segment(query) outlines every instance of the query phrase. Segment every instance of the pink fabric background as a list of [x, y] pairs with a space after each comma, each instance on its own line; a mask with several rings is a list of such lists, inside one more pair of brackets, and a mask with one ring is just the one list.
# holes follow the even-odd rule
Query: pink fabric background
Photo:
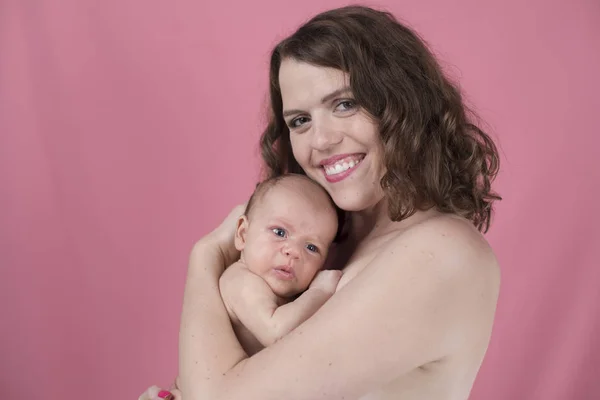
[[[258, 174], [257, 144], [266, 94], [268, 52], [273, 44], [314, 13], [344, 3], [340, 1], [197, 1], [73, 0], [51, 1], [1, 0], [0, 5], [0, 289], [0, 387], [3, 398], [36, 399], [133, 399], [151, 383], [168, 385], [176, 375], [178, 322], [188, 253], [194, 241], [216, 225], [231, 207], [247, 197]], [[600, 4], [596, 1], [445, 1], [389, 0], [369, 4], [386, 7], [420, 31], [446, 64], [449, 72], [460, 78], [465, 92], [498, 140], [504, 159], [497, 187], [505, 199], [498, 206], [495, 222], [488, 236], [503, 266], [503, 283], [493, 341], [472, 395], [472, 400], [572, 400], [600, 398], [600, 240], [598, 210], [600, 168], [596, 162], [599, 142]]]

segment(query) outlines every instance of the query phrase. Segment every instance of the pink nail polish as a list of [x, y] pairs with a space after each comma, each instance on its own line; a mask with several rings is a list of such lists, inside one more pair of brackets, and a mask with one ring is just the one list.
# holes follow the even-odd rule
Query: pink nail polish
[[166, 400], [170, 400], [174, 399], [174, 397], [169, 391], [163, 390], [158, 393], [158, 397]]

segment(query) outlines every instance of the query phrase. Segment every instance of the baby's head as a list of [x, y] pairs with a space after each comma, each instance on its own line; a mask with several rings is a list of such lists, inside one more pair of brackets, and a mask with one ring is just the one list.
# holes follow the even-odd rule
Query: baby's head
[[259, 184], [249, 200], [245, 213], [238, 221], [235, 238], [235, 246], [241, 253], [241, 260], [250, 271], [262, 277], [277, 296], [288, 297], [296, 295], [307, 289], [311, 281], [324, 264], [330, 246], [336, 235], [338, 227], [338, 219], [335, 207], [327, 192], [319, 185], [306, 176], [293, 174], [289, 174], [266, 180]]

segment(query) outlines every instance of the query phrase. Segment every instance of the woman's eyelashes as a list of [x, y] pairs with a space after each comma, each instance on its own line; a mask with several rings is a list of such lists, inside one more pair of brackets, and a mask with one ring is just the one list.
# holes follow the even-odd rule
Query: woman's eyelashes
[[347, 100], [339, 100], [337, 104], [335, 110], [338, 111], [344, 112], [353, 110], [356, 108], [355, 101], [350, 99], [345, 99]]
[[[355, 100], [351, 99], [338, 99], [333, 102], [334, 108], [334, 113], [347, 113], [355, 111], [357, 107]], [[288, 128], [292, 129], [296, 129], [301, 128], [309, 122], [311, 121], [311, 118], [307, 116], [301, 115], [287, 121]]]
[[287, 125], [291, 129], [299, 128], [303, 125], [310, 121], [309, 117], [301, 116], [293, 119], [289, 121]]

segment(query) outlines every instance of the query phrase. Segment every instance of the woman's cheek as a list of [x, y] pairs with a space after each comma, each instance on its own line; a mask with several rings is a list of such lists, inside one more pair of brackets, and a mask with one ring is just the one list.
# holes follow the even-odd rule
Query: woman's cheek
[[307, 135], [303, 136], [303, 135], [292, 134], [290, 138], [290, 142], [292, 149], [292, 153], [297, 163], [305, 170], [310, 160], [310, 147], [307, 141]]

